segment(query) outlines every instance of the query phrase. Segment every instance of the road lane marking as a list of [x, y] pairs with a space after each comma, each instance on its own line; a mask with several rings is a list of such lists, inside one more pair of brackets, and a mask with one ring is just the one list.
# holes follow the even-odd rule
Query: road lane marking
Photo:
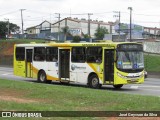
[[14, 74], [12, 73], [4, 73], [1, 75], [5, 76], [10, 75], [10, 76]]
[[155, 90], [151, 89], [141, 89], [144, 90], [150, 91], [159, 92], [160, 90], [157, 90], [153, 89]]
[[134, 89], [138, 89], [139, 86], [131, 86], [130, 88]]
[[152, 85], [149, 85], [145, 86], [138, 86], [144, 88], [150, 87], [151, 88], [156, 88], [156, 87], [160, 88], [160, 86], [152, 86], [154, 85], [150, 86]]

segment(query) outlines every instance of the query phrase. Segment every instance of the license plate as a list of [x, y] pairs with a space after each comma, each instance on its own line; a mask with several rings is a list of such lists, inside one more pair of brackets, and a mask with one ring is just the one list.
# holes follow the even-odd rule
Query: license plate
[[127, 80], [127, 82], [138, 82], [138, 80], [134, 79], [130, 79], [132, 80]]

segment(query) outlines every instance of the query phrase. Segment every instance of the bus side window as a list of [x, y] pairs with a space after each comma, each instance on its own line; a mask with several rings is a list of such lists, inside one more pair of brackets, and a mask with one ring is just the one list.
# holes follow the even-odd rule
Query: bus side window
[[37, 61], [44, 61], [45, 59], [45, 47], [35, 47], [34, 50], [34, 60]]
[[25, 48], [23, 47], [17, 47], [16, 50], [16, 60], [19, 61], [24, 61], [25, 57]]
[[102, 47], [87, 47], [87, 62], [92, 63], [101, 63], [102, 61]]
[[71, 61], [74, 62], [82, 63], [85, 62], [85, 49], [87, 48], [83, 47], [73, 47], [72, 50]]
[[58, 60], [58, 48], [56, 47], [47, 47], [46, 50], [46, 61], [53, 62], [57, 62]]

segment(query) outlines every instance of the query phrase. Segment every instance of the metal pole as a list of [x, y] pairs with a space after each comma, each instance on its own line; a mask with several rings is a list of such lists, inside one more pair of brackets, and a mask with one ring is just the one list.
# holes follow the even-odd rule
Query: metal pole
[[89, 37], [91, 37], [90, 34], [90, 15], [93, 15], [93, 13], [88, 13], [88, 33]]
[[8, 21], [8, 27], [7, 25], [8, 30], [7, 34], [7, 38], [9, 38], [9, 19], [4, 19]]
[[119, 36], [120, 34], [120, 16], [121, 18], [120, 10], [119, 12]]
[[58, 16], [57, 19], [58, 17], [58, 23], [59, 21], [58, 26], [58, 42], [60, 39], [60, 13], [54, 13], [59, 15]]
[[20, 9], [21, 13], [21, 17], [22, 25], [22, 37], [24, 33], [23, 27], [24, 23], [23, 22], [23, 15], [22, 11], [26, 10], [24, 9]]
[[132, 30], [131, 32], [132, 26], [132, 7], [128, 7], [128, 8], [130, 11], [130, 42], [132, 42]]

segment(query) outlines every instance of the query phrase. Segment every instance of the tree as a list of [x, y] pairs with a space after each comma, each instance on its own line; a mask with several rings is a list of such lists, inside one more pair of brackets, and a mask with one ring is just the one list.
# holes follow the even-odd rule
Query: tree
[[89, 38], [91, 37], [87, 34], [84, 34], [84, 38]]
[[109, 33], [107, 29], [105, 28], [107, 27], [98, 27], [96, 30], [95, 36], [97, 40], [98, 38], [99, 40], [104, 38], [104, 35]]
[[11, 23], [9, 24], [10, 28], [9, 26], [10, 30], [10, 32], [19, 33], [20, 31], [20, 27], [15, 24]]
[[[0, 21], [0, 36], [1, 38], [5, 38], [7, 33], [8, 33], [8, 22]], [[19, 31], [20, 27], [15, 24], [11, 23], [9, 23], [9, 34], [12, 32], [17, 33]]]
[[79, 36], [74, 36], [73, 38], [73, 42], [77, 43], [81, 41], [81, 37]]

